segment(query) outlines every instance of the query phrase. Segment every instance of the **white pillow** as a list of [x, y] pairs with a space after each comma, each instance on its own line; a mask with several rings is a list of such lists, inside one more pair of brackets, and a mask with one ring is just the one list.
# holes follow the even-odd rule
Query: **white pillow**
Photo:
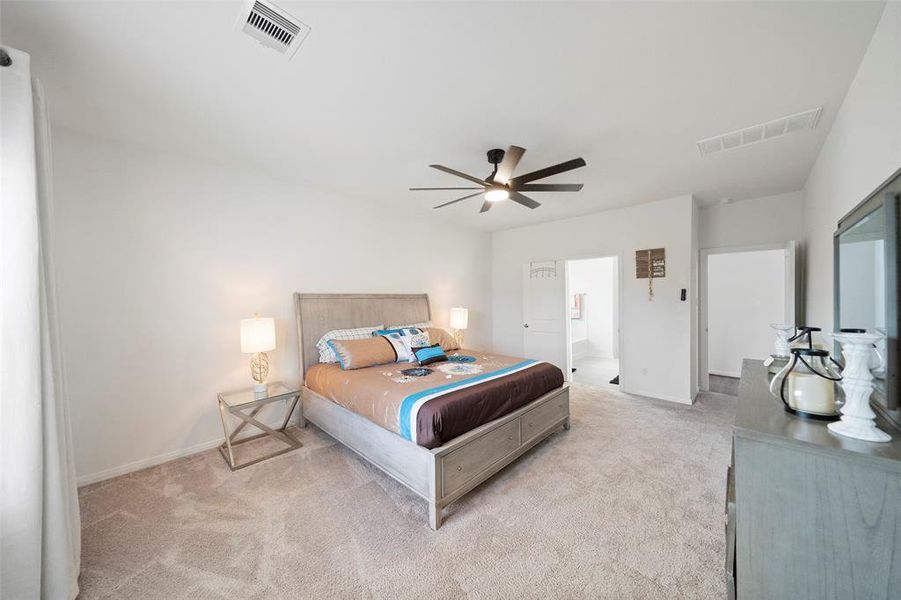
[[374, 331], [383, 329], [384, 325], [377, 325], [373, 326], [357, 328], [332, 330], [324, 334], [317, 343], [316, 347], [319, 352], [319, 363], [334, 363], [339, 361], [331, 347], [326, 343], [330, 340], [344, 340], [365, 339], [371, 337]]

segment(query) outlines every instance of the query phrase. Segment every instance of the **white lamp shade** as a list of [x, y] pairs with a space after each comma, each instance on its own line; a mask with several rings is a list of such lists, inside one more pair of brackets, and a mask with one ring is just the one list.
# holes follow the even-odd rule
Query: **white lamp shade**
[[241, 351], [244, 353], [253, 353], [270, 351], [276, 349], [275, 328], [274, 318], [257, 318], [242, 319], [240, 332], [241, 336]]
[[462, 330], [467, 328], [468, 324], [468, 309], [464, 308], [456, 307], [450, 309], [450, 313], [449, 324], [452, 329]]

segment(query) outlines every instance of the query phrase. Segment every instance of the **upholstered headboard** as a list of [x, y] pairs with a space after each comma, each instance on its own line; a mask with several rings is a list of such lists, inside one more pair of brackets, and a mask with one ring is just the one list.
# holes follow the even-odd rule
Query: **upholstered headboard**
[[334, 329], [361, 327], [380, 324], [388, 326], [429, 321], [431, 317], [428, 294], [310, 294], [294, 293], [295, 311], [299, 349], [299, 361], [301, 369], [301, 384], [307, 369], [318, 362], [319, 355], [315, 345], [324, 333]]

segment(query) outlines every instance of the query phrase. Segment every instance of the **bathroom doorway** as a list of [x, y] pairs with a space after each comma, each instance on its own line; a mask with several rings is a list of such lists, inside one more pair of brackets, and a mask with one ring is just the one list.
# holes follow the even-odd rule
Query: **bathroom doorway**
[[569, 312], [569, 340], [571, 359], [571, 381], [596, 385], [618, 385], [620, 368], [620, 345], [618, 256], [567, 261]]

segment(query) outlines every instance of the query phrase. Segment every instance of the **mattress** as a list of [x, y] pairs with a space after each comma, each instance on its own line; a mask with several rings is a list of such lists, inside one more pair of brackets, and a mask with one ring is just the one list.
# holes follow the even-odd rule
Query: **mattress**
[[419, 367], [411, 363], [396, 363], [353, 370], [342, 370], [338, 364], [316, 364], [306, 371], [305, 386], [319, 395], [425, 448], [435, 448], [481, 425], [503, 416], [563, 385], [563, 372], [557, 367], [545, 362], [468, 350], [451, 352], [449, 361]]

